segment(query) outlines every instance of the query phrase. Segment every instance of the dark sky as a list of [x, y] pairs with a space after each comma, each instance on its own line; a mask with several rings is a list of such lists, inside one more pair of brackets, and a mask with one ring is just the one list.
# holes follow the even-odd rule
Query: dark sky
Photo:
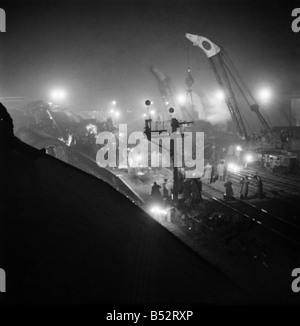
[[52, 88], [57, 86], [67, 89], [70, 104], [86, 106], [90, 104], [96, 104], [104, 109], [112, 100], [117, 100], [122, 108], [142, 109], [144, 101], [148, 98], [157, 103], [161, 102], [156, 81], [149, 71], [149, 65], [154, 64], [171, 78], [175, 92], [185, 92], [186, 87], [184, 82], [188, 65], [188, 52], [195, 82], [194, 91], [199, 94], [211, 92], [218, 87], [207, 59], [200, 49], [189, 45], [184, 33], [191, 33], [205, 36], [226, 49], [246, 83], [253, 92], [261, 85], [269, 85], [280, 98], [281, 95], [299, 94], [300, 80], [300, 33], [293, 33], [291, 29], [292, 18], [291, 13], [292, 9], [297, 7], [296, 2], [280, 1], [237, 1], [165, 0], [143, 1], [139, 0], [107, 1], [38, 1], [40, 2], [10, 0], [6, 3], [1, 2], [1, 7], [6, 10], [7, 20], [7, 33], [0, 33], [0, 96], [23, 96], [27, 99], [47, 99]]

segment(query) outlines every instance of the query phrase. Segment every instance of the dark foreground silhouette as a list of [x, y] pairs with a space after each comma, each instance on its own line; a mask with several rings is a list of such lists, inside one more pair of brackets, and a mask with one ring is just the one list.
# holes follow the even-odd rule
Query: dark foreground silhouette
[[103, 304], [147, 304], [151, 303], [213, 305], [247, 304], [252, 302], [247, 295], [231, 281], [196, 254], [133, 203], [106, 183], [19, 141], [13, 135], [13, 124], [5, 108], [1, 106], [1, 168], [0, 225], [1, 247], [0, 268], [5, 269], [7, 278], [7, 291], [2, 298], [1, 303], [10, 304], [84, 303]]

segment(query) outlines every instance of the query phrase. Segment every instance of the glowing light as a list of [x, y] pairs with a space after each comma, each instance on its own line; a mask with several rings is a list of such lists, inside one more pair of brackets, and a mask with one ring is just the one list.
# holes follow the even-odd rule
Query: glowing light
[[218, 90], [215, 94], [215, 96], [218, 100], [222, 100], [225, 99], [225, 95], [223, 91], [222, 90]]
[[51, 94], [51, 98], [56, 101], [60, 101], [66, 99], [66, 92], [62, 89], [54, 89], [56, 90], [52, 90]]
[[167, 101], [166, 100], [165, 105], [169, 105], [169, 102]]
[[245, 157], [246, 162], [251, 162], [253, 160], [253, 156], [251, 154], [247, 154]]
[[111, 111], [110, 109], [110, 113], [114, 113], [114, 112], [113, 108]]
[[236, 146], [236, 150], [238, 151], [242, 151], [242, 150], [241, 146], [237, 145], [239, 146]]
[[241, 166], [240, 166], [236, 164], [231, 162], [232, 163], [228, 163], [228, 170], [235, 173], [239, 172], [241, 170]]
[[114, 113], [115, 117], [118, 118], [120, 117], [120, 113], [121, 112], [117, 111], [115, 112]]
[[157, 112], [155, 110], [151, 110], [150, 113], [152, 115], [153, 115]]
[[156, 205], [152, 207], [151, 206], [150, 212], [155, 215], [166, 215], [168, 213], [167, 210], [161, 208], [160, 206]]
[[180, 105], [184, 105], [186, 100], [186, 98], [184, 94], [180, 94], [177, 96], [177, 100]]
[[114, 101], [116, 100], [112, 101], [112, 105], [116, 105], [116, 101]]
[[266, 102], [270, 100], [272, 96], [272, 91], [268, 88], [263, 88], [259, 90], [257, 95], [259, 100], [263, 102]]
[[143, 116], [144, 117], [148, 116], [144, 113]]

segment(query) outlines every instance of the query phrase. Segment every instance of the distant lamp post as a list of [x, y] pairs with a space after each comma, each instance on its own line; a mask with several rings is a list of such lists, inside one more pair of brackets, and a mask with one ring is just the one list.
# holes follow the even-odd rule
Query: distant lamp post
[[253, 156], [251, 154], [247, 154], [245, 157], [245, 168], [249, 167], [248, 166], [248, 162], [249, 163], [253, 161]]
[[216, 91], [215, 95], [216, 99], [220, 101], [225, 99], [225, 95], [223, 91], [221, 90], [217, 90], [219, 91]]
[[236, 146], [236, 150], [238, 151], [242, 151], [242, 150], [241, 146], [237, 145], [239, 146]]
[[186, 100], [186, 98], [184, 94], [180, 94], [177, 96], [177, 100], [178, 102], [181, 106], [185, 104]]
[[151, 119], [151, 115], [149, 111], [149, 108], [152, 103], [150, 100], [146, 100], [145, 103], [147, 110], [149, 118], [150, 119]]
[[115, 111], [114, 114], [115, 117], [118, 118], [120, 117], [121, 113], [119, 111]]
[[260, 102], [265, 103], [269, 102], [272, 97], [272, 93], [271, 89], [267, 88], [263, 88], [258, 91], [257, 96]]
[[254, 159], [253, 158], [251, 154], [247, 154], [245, 157], [246, 162], [250, 162]]
[[52, 100], [55, 102], [61, 102], [66, 100], [67, 96], [66, 91], [62, 89], [55, 89], [53, 90], [52, 90], [50, 95], [51, 95]]

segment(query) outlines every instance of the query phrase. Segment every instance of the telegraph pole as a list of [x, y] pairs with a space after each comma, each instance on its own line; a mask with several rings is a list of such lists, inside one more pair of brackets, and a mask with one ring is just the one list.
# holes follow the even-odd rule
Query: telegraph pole
[[[174, 156], [175, 152], [175, 147], [177, 144], [175, 146], [175, 140], [173, 140], [173, 144], [171, 149], [171, 153], [173, 165], [173, 200], [174, 204], [177, 204], [178, 200], [178, 169], [176, 165], [175, 167], [175, 160]], [[172, 133], [175, 132], [177, 132], [177, 129], [179, 126], [178, 120], [176, 118], [172, 118], [171, 121]], [[173, 113], [175, 109], [171, 108], [169, 110], [170, 113]]]
[[[169, 146], [172, 148], [170, 148], [171, 156], [173, 164], [173, 201], [175, 205], [178, 203], [178, 169], [176, 165], [175, 167], [175, 147], [177, 144], [175, 146], [175, 140], [173, 140], [173, 145]], [[180, 122], [175, 118], [172, 118], [171, 121], [172, 133], [177, 131], [177, 130], [180, 126], [181, 125], [191, 124], [194, 122], [188, 122], [184, 121]], [[170, 107], [169, 111], [172, 115], [174, 113], [174, 109]], [[184, 145], [184, 134], [181, 135], [183, 143]], [[184, 149], [182, 146], [182, 148], [184, 154]]]
[[[178, 194], [179, 190], [178, 179], [178, 168], [175, 164], [175, 155], [176, 147], [175, 141], [177, 140], [173, 140], [173, 145], [171, 142], [170, 147], [170, 154], [173, 165], [172, 169], [173, 171], [173, 203], [176, 205], [178, 202]], [[151, 116], [150, 113], [147, 119], [145, 119], [145, 129], [144, 133], [145, 133], [149, 142], [151, 142], [152, 122]], [[180, 122], [175, 118], [171, 118], [171, 127], [172, 133], [176, 133], [178, 128], [182, 125], [190, 124], [195, 122], [188, 122], [184, 121]], [[151, 103], [148, 99], [145, 103], [148, 111], [149, 111], [149, 107]], [[160, 133], [161, 132], [165, 132], [168, 130], [162, 129], [160, 130], [156, 129], [155, 131]], [[171, 115], [174, 113], [174, 109], [170, 107], [169, 112]], [[183, 133], [181, 136], [183, 141]], [[163, 123], [163, 127], [164, 129], [164, 125]], [[150, 160], [151, 162], [151, 157]]]
[[[151, 149], [151, 138], [152, 126], [152, 122], [151, 113], [149, 112], [149, 108], [151, 104], [151, 102], [150, 100], [146, 100], [145, 103], [148, 113], [148, 118], [145, 119], [145, 127], [144, 132], [149, 142], [148, 145], [148, 149]], [[161, 133], [162, 132], [166, 132], [167, 130], [165, 129], [156, 129], [153, 131]], [[149, 155], [148, 158], [148, 163], [150, 167], [151, 165], [151, 154], [149, 158]], [[149, 153], [149, 152], [151, 153], [151, 150], [147, 152]], [[164, 122], [163, 124], [163, 128], [164, 128]]]

